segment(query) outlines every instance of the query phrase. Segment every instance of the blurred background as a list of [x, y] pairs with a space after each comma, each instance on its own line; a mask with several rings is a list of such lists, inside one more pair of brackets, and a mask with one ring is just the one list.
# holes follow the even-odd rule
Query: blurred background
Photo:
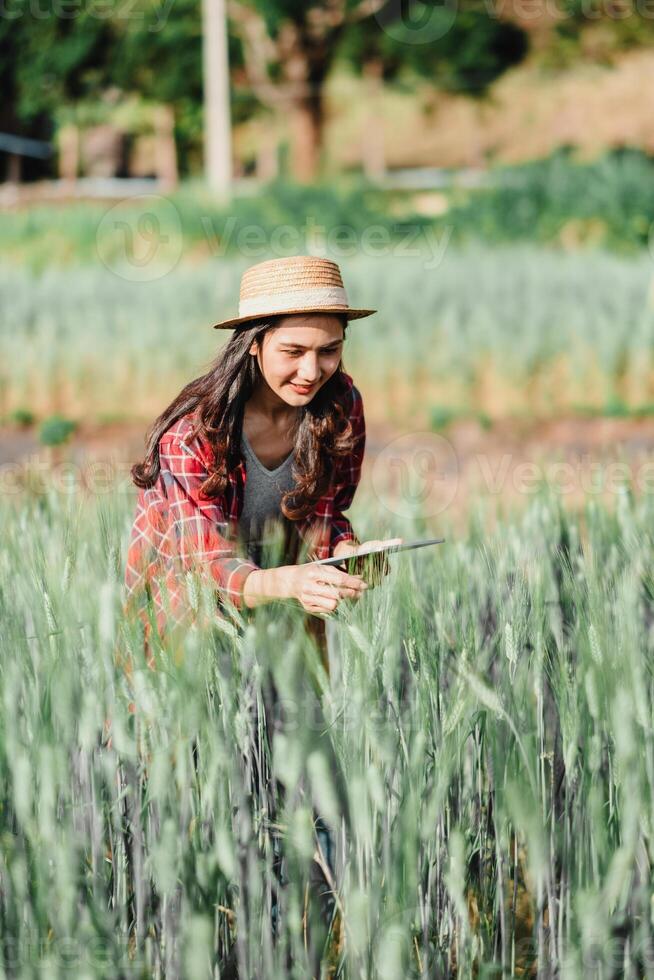
[[[0, 304], [0, 406], [3, 474], [20, 483], [25, 462], [67, 443], [70, 459], [137, 459], [146, 427], [187, 381], [203, 372], [225, 338], [209, 329], [212, 322], [236, 313], [240, 275], [250, 264], [285, 254], [326, 254], [340, 263], [351, 303], [380, 311], [350, 328], [343, 362], [364, 394], [368, 424], [368, 479], [390, 445], [453, 450], [455, 462], [445, 496], [464, 507], [471, 492], [525, 492], [511, 475], [526, 462], [566, 461], [575, 471], [573, 501], [597, 459], [646, 460], [653, 444], [654, 231], [654, 130], [647, 91], [654, 89], [654, 10], [630, 0], [453, 0], [437, 3], [331, 0], [323, 2], [211, 0], [6, 0], [0, 20]], [[508, 455], [501, 491], [495, 477]]]

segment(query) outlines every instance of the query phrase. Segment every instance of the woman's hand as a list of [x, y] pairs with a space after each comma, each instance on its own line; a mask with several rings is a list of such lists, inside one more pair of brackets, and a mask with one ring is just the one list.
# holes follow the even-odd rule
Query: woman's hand
[[306, 563], [298, 565], [285, 566], [275, 569], [285, 597], [297, 599], [306, 611], [315, 614], [327, 614], [333, 612], [343, 598], [359, 599], [368, 586], [360, 575], [347, 573], [334, 566]]
[[[382, 552], [353, 559], [354, 568], [349, 572], [332, 565], [321, 565], [310, 562], [299, 564], [252, 571], [245, 580], [243, 600], [246, 607], [251, 608], [265, 602], [278, 599], [296, 599], [306, 611], [315, 614], [328, 614], [334, 611], [342, 599], [358, 600], [367, 588], [376, 586], [390, 570], [387, 556]], [[334, 550], [333, 557], [342, 557], [345, 565], [348, 555], [364, 546], [402, 544], [403, 538], [366, 541], [362, 544], [354, 544], [350, 541], [339, 543]]]
[[[347, 567], [351, 569], [352, 573], [363, 577], [370, 587], [374, 587], [380, 583], [382, 578], [390, 572], [388, 557], [384, 552], [361, 556], [347, 563]], [[334, 550], [333, 557], [345, 557], [364, 547], [373, 547], [381, 545], [394, 545], [403, 543], [403, 538], [399, 538], [369, 540], [360, 544], [355, 544], [350, 541], [339, 543]]]

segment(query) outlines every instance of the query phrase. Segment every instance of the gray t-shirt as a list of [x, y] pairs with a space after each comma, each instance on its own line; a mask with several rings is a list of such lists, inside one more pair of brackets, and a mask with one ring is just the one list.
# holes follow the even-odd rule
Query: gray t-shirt
[[293, 487], [294, 482], [291, 470], [294, 459], [294, 451], [276, 468], [272, 470], [265, 468], [254, 452], [244, 432], [242, 432], [241, 448], [244, 455], [247, 474], [246, 478], [242, 511], [238, 523], [238, 533], [244, 544], [248, 558], [262, 567], [262, 555], [266, 526], [270, 527], [271, 522], [285, 522], [280, 508], [280, 501], [284, 492]]

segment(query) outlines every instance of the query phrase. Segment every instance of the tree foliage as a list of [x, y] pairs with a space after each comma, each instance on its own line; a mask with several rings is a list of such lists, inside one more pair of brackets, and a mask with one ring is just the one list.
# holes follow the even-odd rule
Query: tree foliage
[[450, 0], [446, 3], [429, 1], [429, 3], [413, 4], [403, 18], [397, 16], [400, 5], [395, 2], [385, 4], [375, 15], [352, 25], [341, 44], [341, 55], [356, 69], [367, 62], [378, 59], [382, 66], [382, 76], [386, 82], [395, 80], [404, 72], [412, 73], [430, 81], [444, 91], [481, 95], [500, 74], [524, 58], [528, 49], [527, 35], [516, 24], [489, 16], [487, 6], [477, 0], [464, 0], [457, 4]]
[[[229, 0], [230, 64], [233, 82], [233, 119], [238, 123], [264, 107], [288, 114], [295, 140], [305, 140], [305, 166], [309, 171], [317, 163], [323, 124], [323, 86], [339, 58], [359, 71], [370, 61], [379, 62], [384, 80], [419, 76], [446, 90], [480, 95], [499, 74], [526, 54], [525, 36], [517, 27], [490, 17], [481, 0], [454, 1], [400, 4], [394, 0], [313, 0]], [[137, 94], [148, 100], [173, 105], [178, 119], [186, 120], [187, 130], [200, 127], [203, 93], [201, 0], [164, 0], [158, 7], [145, 0], [106, 8], [91, 4], [37, 10], [31, 0], [13, 0], [9, 15], [0, 19], [0, 81], [3, 91], [0, 124], [5, 131], [48, 137], [65, 108], [101, 99], [107, 91]]]

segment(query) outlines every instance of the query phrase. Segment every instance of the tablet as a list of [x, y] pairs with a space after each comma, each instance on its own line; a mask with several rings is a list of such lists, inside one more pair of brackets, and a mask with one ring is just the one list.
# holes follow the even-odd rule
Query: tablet
[[338, 565], [343, 564], [351, 559], [379, 553], [393, 553], [406, 550], [409, 550], [442, 543], [446, 540], [443, 538], [434, 538], [432, 539], [424, 539], [398, 544], [385, 544], [368, 547], [362, 547], [351, 554], [317, 560], [311, 563], [325, 565]]

